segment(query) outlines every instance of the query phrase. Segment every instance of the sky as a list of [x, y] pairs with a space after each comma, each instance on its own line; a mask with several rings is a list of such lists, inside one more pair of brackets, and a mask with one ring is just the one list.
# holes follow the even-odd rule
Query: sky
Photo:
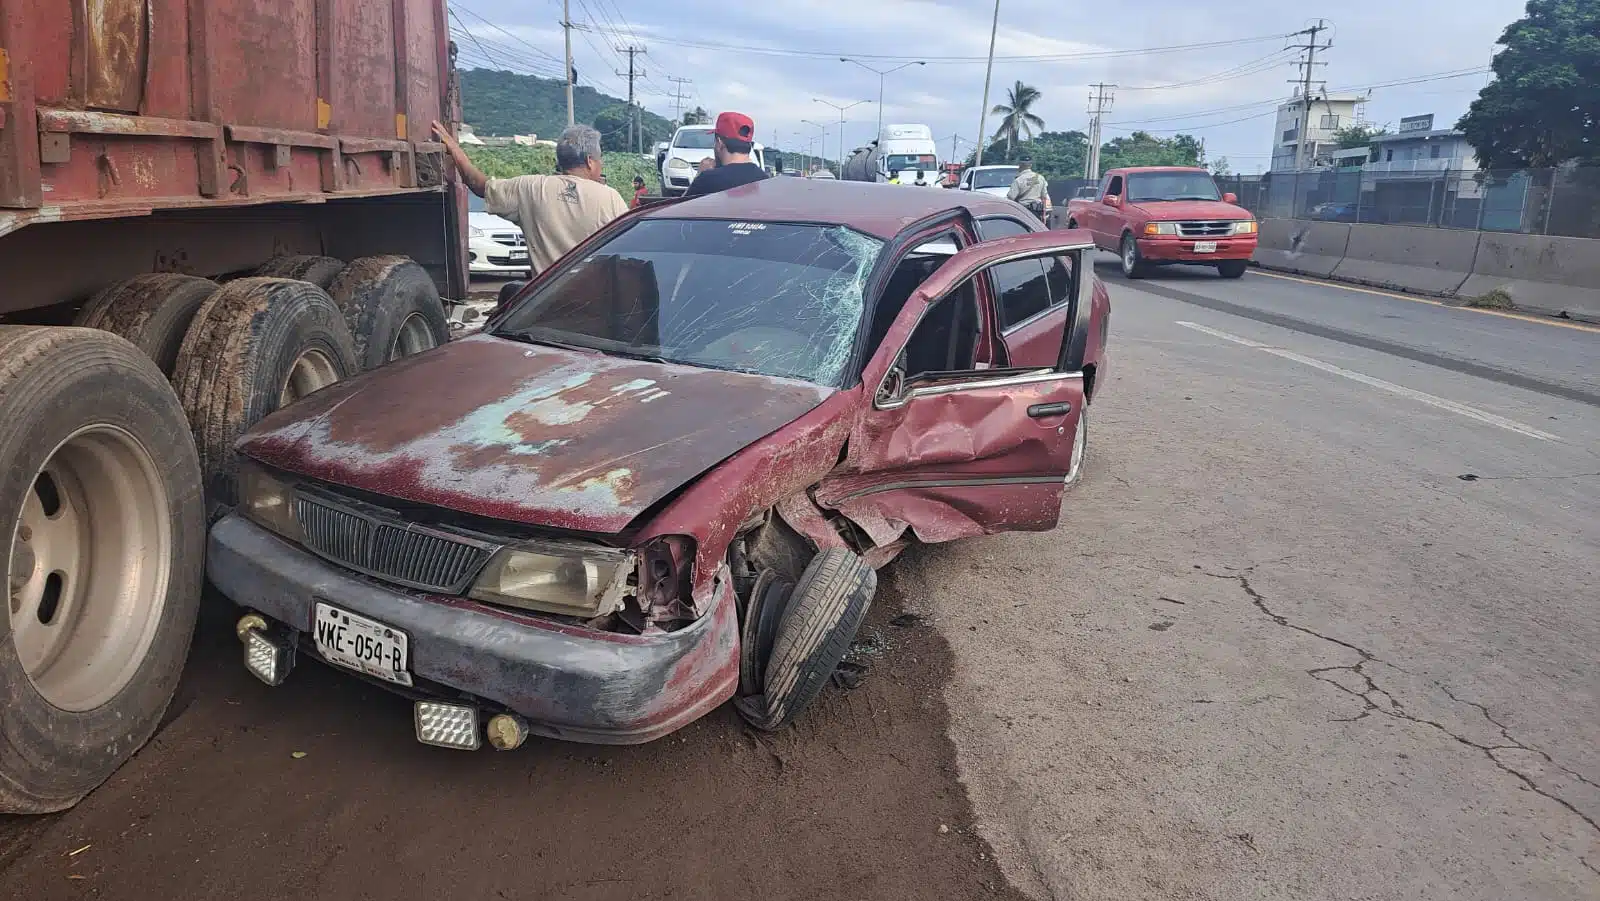
[[[1315, 76], [1331, 92], [1372, 87], [1364, 118], [1393, 130], [1401, 116], [1434, 112], [1439, 127], [1452, 126], [1486, 81], [1496, 38], [1522, 13], [1523, 0], [1348, 0], [1342, 4], [1300, 5], [1253, 0], [1204, 3], [1149, 0], [1135, 4], [1080, 4], [1051, 0], [1001, 0], [989, 105], [1000, 104], [1018, 79], [1043, 92], [1033, 109], [1049, 130], [1087, 130], [1090, 84], [1115, 83], [1113, 107], [1105, 116], [1105, 140], [1142, 128], [1165, 138], [1182, 131], [1204, 139], [1208, 160], [1226, 157], [1235, 172], [1261, 172], [1269, 166], [1276, 105], [1289, 97], [1297, 71], [1286, 35], [1323, 19], [1331, 26], [1318, 42], [1332, 41]], [[637, 64], [647, 75], [635, 84], [644, 107], [671, 118], [682, 107], [741, 111], [754, 118], [761, 143], [801, 151], [825, 138], [828, 157], [840, 154], [840, 107], [867, 100], [844, 113], [843, 142], [846, 151], [869, 141], [878, 132], [880, 83], [883, 122], [928, 124], [947, 158], [953, 142], [964, 159], [978, 132], [994, 3], [984, 0], [877, 0], [857, 6], [838, 0], [720, 3], [705, 0], [571, 0], [574, 63], [580, 82], [625, 98], [627, 58], [618, 48], [644, 47]], [[460, 63], [560, 77], [563, 48], [560, 0], [450, 0]], [[881, 78], [840, 55], [880, 70], [913, 63]], [[1000, 117], [988, 116], [985, 128], [992, 136]]]

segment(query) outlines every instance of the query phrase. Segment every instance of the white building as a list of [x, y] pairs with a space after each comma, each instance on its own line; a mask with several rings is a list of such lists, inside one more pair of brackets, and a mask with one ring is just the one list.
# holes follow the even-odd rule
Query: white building
[[[1271, 172], [1292, 171], [1298, 167], [1312, 168], [1318, 159], [1336, 150], [1335, 134], [1338, 130], [1359, 123], [1361, 107], [1368, 98], [1363, 94], [1332, 94], [1314, 91], [1310, 96], [1309, 106], [1297, 90], [1295, 96], [1279, 106], [1276, 119]], [[1307, 151], [1303, 159], [1299, 157], [1301, 142], [1306, 143]]]

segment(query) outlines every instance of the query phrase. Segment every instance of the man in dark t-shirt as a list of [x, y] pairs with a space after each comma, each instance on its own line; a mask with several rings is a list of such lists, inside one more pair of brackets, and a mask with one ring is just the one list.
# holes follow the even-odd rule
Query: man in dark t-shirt
[[751, 160], [754, 130], [753, 120], [744, 114], [733, 112], [723, 112], [718, 116], [714, 129], [714, 155], [717, 168], [697, 174], [684, 195], [690, 197], [714, 193], [768, 178], [767, 172]]

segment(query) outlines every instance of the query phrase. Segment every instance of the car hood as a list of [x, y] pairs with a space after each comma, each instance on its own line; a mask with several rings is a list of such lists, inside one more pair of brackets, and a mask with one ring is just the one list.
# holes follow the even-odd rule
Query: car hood
[[815, 408], [834, 391], [795, 380], [576, 352], [478, 335], [391, 364], [320, 391], [300, 403], [267, 417], [239, 442], [241, 453], [287, 471], [375, 494], [512, 522], [598, 533], [618, 533], [645, 510], [729, 456]]
[[469, 225], [485, 231], [518, 231], [519, 227], [515, 223], [496, 215], [485, 212], [469, 212]]
[[989, 187], [973, 188], [975, 192], [988, 194], [994, 196], [1003, 197], [1007, 197], [1009, 193], [1009, 186], [1002, 186], [998, 187]]
[[1178, 220], [1221, 220], [1252, 219], [1253, 215], [1247, 210], [1239, 206], [1220, 201], [1144, 201], [1133, 205], [1154, 221]]

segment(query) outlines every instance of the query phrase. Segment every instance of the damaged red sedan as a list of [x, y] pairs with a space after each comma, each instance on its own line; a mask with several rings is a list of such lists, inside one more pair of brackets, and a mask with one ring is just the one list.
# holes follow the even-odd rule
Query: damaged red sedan
[[728, 701], [759, 729], [785, 726], [817, 695], [847, 650], [875, 592], [877, 570], [911, 542], [940, 542], [999, 531], [1052, 529], [1085, 455], [1088, 405], [1104, 382], [1109, 299], [1089, 266], [1093, 247], [1076, 231], [1041, 231], [1020, 205], [986, 195], [775, 178], [723, 193], [639, 210], [603, 229], [530, 284], [478, 334], [330, 387], [266, 419], [240, 441], [240, 503], [209, 535], [209, 578], [246, 611], [238, 626], [248, 669], [268, 684], [280, 684], [306, 653], [412, 698], [418, 740], [447, 748], [516, 747], [530, 734], [601, 743], [640, 743], [668, 734]]

